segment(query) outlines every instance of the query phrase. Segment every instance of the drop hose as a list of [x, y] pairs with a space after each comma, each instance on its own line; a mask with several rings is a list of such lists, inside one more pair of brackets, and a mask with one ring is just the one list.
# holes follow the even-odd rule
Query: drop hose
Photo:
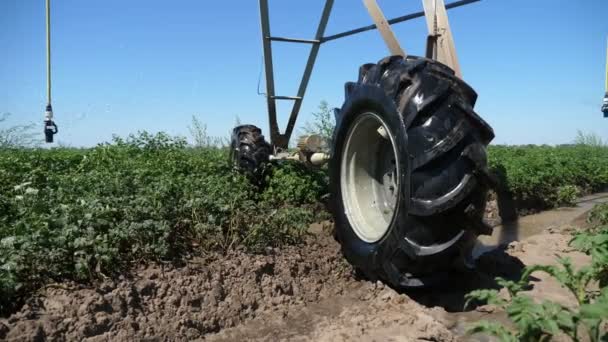
[[45, 110], [44, 129], [45, 139], [46, 143], [52, 143], [54, 139], [54, 135], [57, 134], [58, 130], [57, 126], [53, 120], [53, 111], [51, 101], [51, 47], [50, 24], [50, 0], [46, 0], [46, 45], [47, 79], [47, 104]]

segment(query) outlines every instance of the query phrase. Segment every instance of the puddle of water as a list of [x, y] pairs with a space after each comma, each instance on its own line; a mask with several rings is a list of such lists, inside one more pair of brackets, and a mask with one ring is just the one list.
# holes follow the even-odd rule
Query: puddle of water
[[579, 199], [574, 207], [567, 207], [546, 211], [531, 215], [520, 217], [517, 221], [500, 225], [495, 227], [491, 236], [480, 236], [476, 245], [473, 251], [474, 258], [508, 243], [521, 240], [540, 233], [551, 227], [559, 228], [567, 226], [587, 213], [595, 204], [608, 202], [608, 193], [599, 193], [588, 196]]

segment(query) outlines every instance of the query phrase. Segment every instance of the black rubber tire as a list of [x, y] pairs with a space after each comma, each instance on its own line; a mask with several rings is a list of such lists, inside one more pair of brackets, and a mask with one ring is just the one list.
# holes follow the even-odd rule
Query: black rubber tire
[[[365, 64], [360, 69], [358, 82], [345, 84], [346, 99], [338, 115], [330, 163], [330, 189], [337, 236], [346, 259], [370, 280], [382, 279], [396, 288], [408, 288], [434, 285], [445, 280], [454, 266], [470, 265], [472, 248], [478, 235], [489, 232], [490, 228], [482, 222], [490, 175], [487, 169], [486, 145], [495, 137], [492, 128], [472, 110], [477, 96], [474, 90], [456, 76], [450, 68], [438, 62], [424, 58], [391, 56], [375, 64]], [[399, 200], [387, 233], [376, 243], [363, 242], [355, 233], [345, 212], [340, 179], [341, 160], [347, 133], [356, 116], [369, 111], [376, 113], [388, 124], [395, 140], [398, 155], [403, 156], [398, 163], [401, 169]]]
[[253, 125], [239, 125], [233, 129], [231, 138], [230, 161], [234, 168], [245, 173], [249, 176], [254, 177], [261, 174], [263, 167], [269, 160], [272, 151], [271, 146], [265, 139], [260, 128]]

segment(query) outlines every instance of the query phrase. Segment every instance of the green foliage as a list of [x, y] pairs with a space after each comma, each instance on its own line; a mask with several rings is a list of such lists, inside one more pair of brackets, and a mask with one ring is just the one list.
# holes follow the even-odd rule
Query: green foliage
[[557, 187], [557, 194], [556, 203], [559, 205], [564, 205], [569, 206], [573, 205], [581, 193], [577, 186], [573, 185], [565, 185]]
[[[587, 267], [575, 272], [568, 259], [560, 259], [560, 266], [547, 266], [535, 265], [527, 268], [519, 281], [515, 282], [497, 278], [499, 285], [508, 289], [509, 297], [505, 298], [501, 297], [498, 290], [477, 290], [467, 294], [467, 304], [474, 300], [496, 305], [504, 309], [516, 328], [513, 332], [504, 327], [500, 328], [495, 324], [482, 321], [475, 324], [470, 328], [469, 332], [474, 333], [482, 332], [496, 336], [502, 340], [535, 341], [546, 340], [560, 333], [564, 333], [576, 341], [578, 340], [578, 329], [581, 324], [587, 327], [592, 335], [596, 336], [602, 320], [608, 316], [597, 316], [604, 312], [606, 305], [601, 297], [595, 299], [586, 292], [586, 288], [596, 275], [592, 267]], [[529, 287], [530, 275], [535, 272], [544, 272], [550, 275], [573, 293], [579, 302], [579, 308], [571, 309], [557, 303], [549, 301], [538, 302], [520, 292]]]
[[575, 138], [574, 143], [578, 145], [592, 146], [595, 147], [604, 147], [607, 145], [606, 144], [600, 136], [594, 133], [585, 133], [579, 130], [577, 131], [577, 135]]
[[488, 157], [491, 170], [498, 175], [506, 189], [511, 193], [520, 209], [541, 209], [570, 204], [581, 194], [602, 190], [608, 183], [608, 148], [604, 147], [583, 145], [553, 147], [549, 146], [490, 146]]
[[582, 318], [589, 320], [596, 320], [606, 319], [608, 316], [608, 287], [603, 287], [599, 295], [595, 300], [594, 304], [585, 304], [581, 306], [580, 312]]
[[194, 251], [194, 245], [203, 250], [230, 248], [238, 243], [252, 250], [300, 241], [309, 224], [321, 218], [316, 206], [326, 187], [322, 176], [287, 165], [276, 165], [268, 176], [268, 187], [261, 189], [251, 184], [243, 175], [233, 172], [227, 162], [227, 151], [222, 149], [189, 149], [184, 139], [171, 137], [162, 133], [152, 135], [144, 132], [124, 139], [115, 137], [113, 142], [90, 149], [0, 149], [0, 311], [11, 310], [19, 297], [47, 282], [68, 279], [87, 281], [118, 273], [139, 261], [172, 259]]
[[333, 112], [333, 110], [326, 101], [321, 101], [318, 108], [318, 111], [312, 113], [313, 118], [312, 122], [307, 122], [303, 129], [305, 134], [315, 134], [325, 138], [328, 143], [332, 142], [334, 127], [335, 129], [335, 122]]
[[586, 289], [590, 282], [594, 280], [597, 275], [597, 269], [591, 266], [584, 267], [579, 270], [574, 270], [574, 269], [569, 258], [564, 258], [558, 257], [559, 266], [547, 265], [534, 265], [527, 267], [522, 276], [522, 280], [527, 282], [531, 274], [535, 272], [543, 272], [550, 275], [560, 283], [564, 287], [570, 290], [580, 304], [588, 303], [590, 299], [587, 294]]
[[590, 213], [588, 217], [588, 222], [593, 225], [587, 230], [576, 233], [570, 243], [576, 249], [592, 256], [592, 266], [595, 270], [597, 274], [596, 278], [600, 281], [600, 286], [604, 287], [608, 286], [608, 204], [604, 203], [595, 206]]
[[600, 228], [608, 224], [608, 203], [601, 203], [603, 204], [598, 204], [593, 207], [588, 216], [587, 221], [589, 223], [593, 226], [595, 226], [591, 228]]
[[299, 163], [287, 162], [277, 167], [271, 167], [266, 177], [266, 183], [262, 198], [270, 203], [294, 205], [301, 204], [317, 205], [321, 197], [327, 193], [328, 185], [328, 178], [324, 170], [317, 170], [311, 169]]
[[[69, 279], [88, 281], [116, 274], [138, 262], [178, 258], [197, 250], [227, 249], [239, 245], [255, 251], [268, 247], [300, 241], [310, 223], [328, 217], [322, 203], [329, 189], [326, 169], [311, 170], [294, 163], [275, 164], [266, 169], [263, 185], [254, 185], [243, 175], [233, 172], [227, 162], [227, 151], [208, 139], [204, 126], [194, 120], [193, 128], [199, 148], [189, 148], [186, 139], [172, 137], [163, 133], [151, 134], [144, 132], [87, 149], [52, 149], [0, 148], [0, 311], [10, 311], [22, 296], [47, 282]], [[501, 174], [512, 194], [520, 200], [536, 201], [547, 206], [571, 201], [578, 191], [593, 191], [608, 183], [608, 149], [588, 146], [554, 147], [513, 147], [497, 146], [490, 148], [490, 165]], [[572, 243], [599, 260], [606, 260], [605, 235], [595, 234], [602, 229], [598, 228], [586, 234], [577, 235]], [[480, 290], [476, 297], [502, 306], [509, 305], [507, 301], [500, 302], [490, 290]], [[500, 280], [514, 297], [527, 284]], [[595, 222], [608, 223], [608, 210], [597, 209], [589, 218]], [[569, 286], [577, 290], [586, 278], [564, 268], [565, 276], [576, 278]], [[606, 273], [605, 262], [599, 262], [591, 270], [601, 278]], [[581, 305], [590, 316], [598, 310], [591, 299]], [[326, 103], [321, 109], [324, 119], [332, 120]], [[325, 120], [316, 128], [327, 127]], [[558, 271], [542, 270], [562, 276]]]
[[594, 261], [599, 265], [608, 265], [608, 227], [604, 226], [603, 228], [595, 232], [580, 232], [575, 235], [570, 244], [577, 249], [591, 255]]
[[519, 342], [518, 336], [511, 331], [506, 328], [502, 325], [496, 322], [480, 321], [469, 329], [469, 333], [473, 334], [476, 333], [483, 333], [495, 336], [501, 341], [506, 342]]
[[40, 145], [42, 136], [40, 126], [40, 131], [36, 130], [37, 126], [35, 124], [15, 125], [4, 127], [9, 116], [11, 116], [7, 113], [0, 115], [0, 148], [23, 147], [32, 147]]
[[209, 136], [207, 132], [207, 125], [201, 122], [196, 116], [192, 116], [192, 122], [190, 126], [188, 126], [189, 131], [192, 138], [194, 147], [201, 148], [215, 148], [224, 147], [229, 145], [229, 138], [221, 137]]
[[501, 279], [502, 285], [510, 286], [508, 298], [502, 298], [497, 290], [477, 290], [467, 294], [467, 304], [474, 300], [496, 305], [506, 311], [508, 316], [515, 325], [514, 332], [497, 323], [482, 321], [473, 324], [469, 329], [469, 333], [484, 333], [498, 337], [502, 341], [533, 341], [548, 340], [548, 337], [564, 332], [570, 336], [576, 336], [577, 330], [575, 316], [563, 306], [549, 301], [538, 303], [528, 296], [520, 294], [528, 285], [528, 280], [522, 280], [518, 282], [506, 281]]
[[[497, 277], [497, 283], [508, 291], [508, 298], [501, 297], [498, 290], [490, 289], [474, 290], [466, 296], [466, 306], [473, 301], [480, 301], [496, 305], [504, 309], [515, 326], [514, 332], [498, 324], [481, 321], [473, 325], [469, 331], [473, 333], [484, 333], [493, 335], [504, 341], [531, 341], [548, 340], [553, 336], [561, 333], [565, 334], [575, 341], [579, 340], [579, 329], [584, 326], [592, 341], [603, 341], [608, 339], [608, 334], [599, 328], [608, 321], [608, 271], [608, 230], [605, 225], [608, 209], [607, 205], [597, 205], [588, 216], [591, 222], [599, 222], [600, 226], [594, 227], [588, 231], [577, 233], [570, 243], [573, 247], [592, 256], [591, 264], [575, 270], [569, 258], [558, 258], [558, 265], [534, 265], [526, 267], [519, 281], [508, 281]], [[521, 292], [529, 288], [530, 276], [536, 272], [543, 272], [551, 276], [572, 293], [579, 303], [576, 308], [569, 308], [550, 301], [537, 302]], [[600, 294], [589, 291], [589, 284], [599, 282]]]

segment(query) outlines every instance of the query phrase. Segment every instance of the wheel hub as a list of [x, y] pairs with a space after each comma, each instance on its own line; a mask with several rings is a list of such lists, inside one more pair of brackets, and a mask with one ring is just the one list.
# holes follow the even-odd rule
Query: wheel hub
[[391, 225], [399, 199], [399, 177], [400, 173], [394, 138], [389, 128], [383, 120], [375, 113], [367, 112], [356, 118], [349, 130], [343, 149], [341, 164], [341, 179], [342, 199], [348, 219], [356, 235], [362, 240], [369, 243], [377, 242], [383, 238]]

